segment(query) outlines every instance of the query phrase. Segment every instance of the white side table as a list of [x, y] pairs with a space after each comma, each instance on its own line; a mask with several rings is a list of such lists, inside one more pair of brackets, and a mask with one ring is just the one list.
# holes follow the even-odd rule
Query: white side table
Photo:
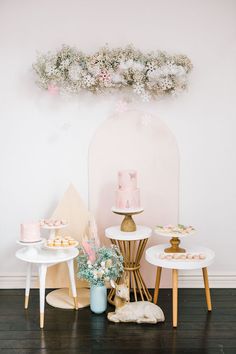
[[49, 267], [62, 262], [67, 262], [72, 293], [74, 300], [75, 305], [75, 309], [78, 309], [77, 300], [76, 288], [74, 276], [74, 266], [73, 262], [74, 258], [78, 256], [78, 249], [74, 248], [66, 250], [51, 251], [46, 249], [40, 248], [36, 248], [34, 252], [28, 252], [27, 247], [19, 249], [16, 253], [16, 257], [21, 260], [27, 262], [27, 274], [26, 278], [25, 299], [25, 309], [29, 308], [28, 307], [30, 289], [31, 269], [34, 264], [38, 267], [40, 290], [40, 328], [44, 328], [44, 319], [45, 297], [45, 284], [47, 269]]
[[207, 267], [213, 262], [215, 255], [213, 251], [207, 248], [203, 247], [194, 246], [187, 249], [187, 253], [204, 254], [206, 258], [205, 259], [191, 260], [175, 260], [161, 259], [160, 254], [164, 253], [164, 249], [169, 245], [167, 244], [163, 244], [151, 247], [147, 249], [145, 257], [148, 262], [153, 265], [157, 266], [156, 280], [155, 287], [154, 298], [153, 302], [156, 304], [158, 299], [159, 288], [162, 268], [167, 268], [172, 269], [172, 301], [173, 323], [173, 327], [177, 327], [178, 307], [178, 270], [187, 270], [202, 269], [205, 288], [206, 299], [208, 311], [212, 310], [210, 291], [209, 287], [208, 278]]
[[[137, 225], [136, 231], [132, 232], [124, 232], [120, 230], [120, 226], [116, 226], [110, 227], [105, 230], [105, 236], [110, 239], [113, 244], [119, 247], [121, 253], [124, 259], [124, 271], [127, 273], [129, 281], [129, 289], [133, 288], [134, 296], [137, 302], [137, 293], [139, 293], [142, 300], [144, 301], [146, 297], [147, 301], [151, 301], [152, 297], [147, 288], [142, 277], [140, 270], [140, 262], [146, 245], [148, 240], [152, 233], [152, 229], [148, 227], [144, 226]], [[108, 300], [112, 305], [114, 302], [115, 290], [112, 288], [108, 296]], [[119, 284], [119, 279], [117, 281]]]

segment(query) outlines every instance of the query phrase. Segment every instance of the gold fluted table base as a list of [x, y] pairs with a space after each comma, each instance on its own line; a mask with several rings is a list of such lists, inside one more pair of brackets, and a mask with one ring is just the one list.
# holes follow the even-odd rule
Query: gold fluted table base
[[[133, 290], [134, 298], [137, 302], [139, 297], [143, 301], [151, 301], [152, 297], [147, 288], [141, 274], [140, 269], [140, 262], [142, 258], [148, 239], [148, 238], [141, 240], [133, 240], [127, 241], [111, 239], [112, 244], [116, 245], [119, 249], [124, 259], [124, 270], [128, 279], [128, 283], [129, 291]], [[115, 289], [112, 288], [108, 295], [108, 302], [114, 306]], [[117, 284], [123, 281], [118, 279]]]

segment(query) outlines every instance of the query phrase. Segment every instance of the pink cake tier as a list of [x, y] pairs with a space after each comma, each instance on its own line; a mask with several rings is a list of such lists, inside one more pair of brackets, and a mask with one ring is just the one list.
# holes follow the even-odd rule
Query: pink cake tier
[[136, 209], [140, 208], [140, 191], [137, 187], [137, 172], [132, 170], [125, 170], [123, 171], [119, 171], [118, 174], [118, 189], [116, 192], [116, 208], [121, 209]]
[[21, 224], [20, 239], [20, 241], [25, 242], [36, 242], [40, 240], [41, 240], [40, 229], [40, 223], [38, 222], [36, 223], [27, 223]]
[[136, 190], [137, 188], [137, 172], [133, 170], [124, 170], [118, 172], [118, 190]]

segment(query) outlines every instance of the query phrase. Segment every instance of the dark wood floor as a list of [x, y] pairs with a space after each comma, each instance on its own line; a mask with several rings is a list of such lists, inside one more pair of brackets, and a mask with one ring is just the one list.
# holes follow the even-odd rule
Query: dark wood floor
[[167, 289], [160, 289], [159, 305], [163, 308], [166, 318], [165, 323], [155, 325], [121, 324], [109, 323], [105, 315], [96, 315], [90, 312], [89, 307], [78, 311], [54, 309], [47, 304], [45, 316], [45, 330], [39, 330], [38, 290], [31, 291], [30, 305], [28, 310], [23, 309], [24, 294], [23, 290], [0, 290], [0, 353], [7, 354], [39, 353], [48, 354], [70, 354], [90, 353], [117, 354], [121, 353], [138, 354], [142, 353], [153, 354], [163, 353], [174, 354], [194, 353], [231, 354], [236, 354], [236, 289], [212, 289], [213, 312], [209, 315], [206, 309], [204, 293], [204, 289], [179, 289], [179, 324], [177, 329], [172, 329], [171, 314], [171, 291]]

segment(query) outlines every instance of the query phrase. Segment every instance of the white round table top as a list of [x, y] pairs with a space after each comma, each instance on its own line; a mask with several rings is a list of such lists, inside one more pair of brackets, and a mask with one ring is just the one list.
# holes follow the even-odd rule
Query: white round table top
[[130, 232], [124, 232], [120, 230], [120, 225], [118, 226], [113, 226], [106, 229], [105, 230], [105, 236], [110, 239], [112, 239], [124, 241], [128, 241], [141, 240], [149, 238], [152, 234], [152, 229], [148, 227], [140, 225], [136, 225], [136, 231]]
[[146, 250], [145, 257], [146, 261], [153, 265], [165, 268], [174, 269], [181, 269], [190, 270], [202, 268], [209, 266], [213, 261], [215, 257], [215, 253], [211, 249], [199, 246], [186, 247], [186, 253], [197, 254], [204, 254], [206, 258], [204, 259], [195, 259], [185, 260], [181, 259], [177, 260], [175, 259], [161, 259], [160, 256], [165, 251], [163, 250], [171, 245], [167, 244], [162, 244], [155, 246], [151, 247]]
[[16, 257], [21, 260], [27, 262], [41, 264], [39, 263], [53, 264], [68, 261], [77, 257], [79, 252], [76, 248], [64, 250], [50, 250], [41, 248], [36, 248], [32, 250], [30, 250], [30, 252], [28, 247], [24, 247], [15, 252]]

